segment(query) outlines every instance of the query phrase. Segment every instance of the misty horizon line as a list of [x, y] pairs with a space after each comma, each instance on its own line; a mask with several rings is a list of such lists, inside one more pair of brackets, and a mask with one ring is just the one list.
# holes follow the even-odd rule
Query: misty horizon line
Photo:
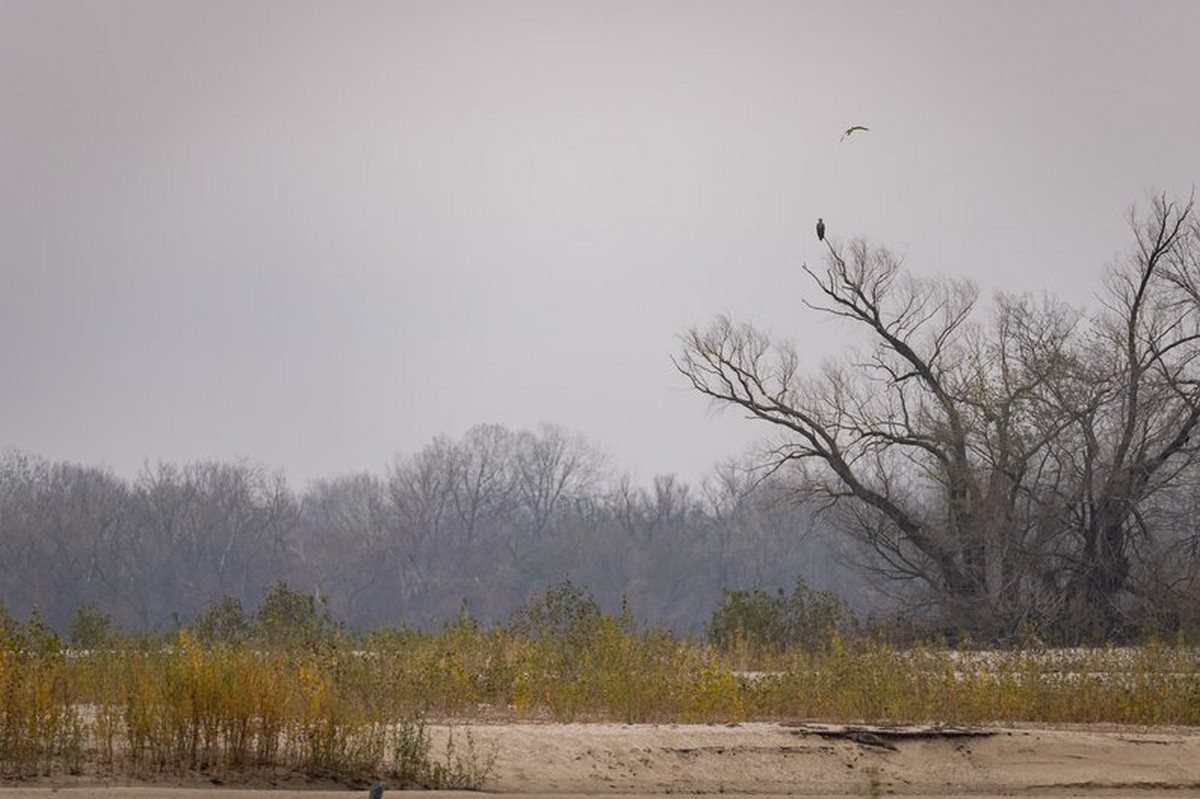
[[540, 422], [534, 427], [511, 428], [505, 424], [488, 422], [471, 425], [456, 436], [449, 433], [438, 433], [421, 446], [411, 450], [396, 450], [379, 470], [364, 466], [297, 478], [287, 468], [247, 454], [174, 458], [163, 456], [145, 456], [135, 469], [123, 469], [101, 459], [97, 461], [65, 456], [57, 457], [16, 445], [0, 446], [0, 466], [19, 461], [94, 470], [114, 478], [135, 482], [164, 468], [185, 468], [189, 466], [237, 466], [264, 475], [282, 479], [289, 489], [302, 490], [306, 488], [364, 476], [384, 478], [410, 461], [441, 446], [467, 443], [473, 433], [488, 430], [501, 430], [515, 439], [540, 432], [568, 436], [571, 442], [589, 449], [598, 462], [595, 466], [596, 483], [642, 487], [638, 483], [652, 484], [663, 479], [678, 480], [681, 484], [700, 486], [723, 468], [749, 472], [757, 471], [750, 461], [753, 447], [716, 459], [700, 470], [698, 479], [690, 479], [678, 470], [656, 471], [646, 479], [635, 479], [632, 468], [610, 464], [611, 455], [603, 444], [577, 430], [559, 422]]

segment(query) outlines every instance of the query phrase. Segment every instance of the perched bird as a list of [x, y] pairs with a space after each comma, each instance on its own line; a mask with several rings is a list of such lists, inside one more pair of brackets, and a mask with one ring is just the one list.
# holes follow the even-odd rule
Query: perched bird
[[369, 799], [382, 799], [385, 787], [384, 782], [378, 781], [371, 786], [369, 793]]
[[854, 133], [858, 131], [869, 131], [869, 128], [864, 126], [856, 125], [847, 128], [839, 141], [842, 141], [849, 137]]
[[816, 224], [816, 232], [819, 240], [823, 241], [825, 233], [825, 224], [822, 218], [819, 218]]

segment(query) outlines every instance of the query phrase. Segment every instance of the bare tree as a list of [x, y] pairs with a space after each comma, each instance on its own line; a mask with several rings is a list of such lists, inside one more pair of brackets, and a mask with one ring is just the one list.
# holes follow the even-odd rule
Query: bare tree
[[528, 515], [531, 531], [536, 539], [549, 531], [554, 514], [563, 500], [584, 494], [593, 487], [600, 474], [604, 459], [602, 454], [582, 437], [570, 435], [560, 427], [543, 423], [536, 433], [524, 431], [517, 436], [516, 460], [517, 472], [516, 488], [522, 507]]
[[1091, 327], [1090, 343], [1082, 358], [1093, 390], [1059, 396], [1053, 410], [1066, 415], [1073, 427], [1071, 460], [1074, 470], [1065, 502], [1066, 522], [1073, 535], [1077, 555], [1066, 571], [1064, 598], [1072, 615], [1093, 626], [1096, 633], [1112, 634], [1123, 626], [1121, 598], [1131, 587], [1137, 545], [1155, 535], [1145, 516], [1158, 494], [1177, 485], [1193, 464], [1198, 450], [1192, 438], [1200, 419], [1200, 234], [1191, 201], [1181, 204], [1159, 195], [1145, 218], [1130, 215], [1136, 245], [1131, 256], [1108, 273], [1102, 310]]
[[992, 315], [981, 320], [976, 289], [964, 281], [918, 279], [904, 273], [896, 256], [857, 240], [847, 250], [831, 243], [824, 272], [803, 268], [818, 290], [809, 310], [845, 320], [868, 336], [869, 350], [802, 376], [795, 348], [723, 317], [707, 329], [690, 331], [675, 364], [697, 390], [721, 403], [742, 408], [778, 431], [762, 465], [795, 476], [795, 489], [835, 517], [838, 527], [864, 544], [879, 575], [925, 586], [928, 596], [953, 623], [988, 637], [1003, 634], [1031, 616], [1060, 622], [1086, 615], [1097, 638], [1117, 631], [1119, 598], [1131, 588], [1131, 548], [1140, 504], [1173, 480], [1192, 455], [1189, 442], [1200, 415], [1195, 369], [1200, 294], [1192, 207], [1157, 198], [1146, 221], [1135, 223], [1137, 253], [1110, 273], [1102, 312], [1088, 317], [1051, 300], [999, 297]]
[[301, 522], [294, 546], [299, 566], [314, 586], [314, 592], [328, 599], [334, 616], [357, 628], [384, 621], [395, 609], [389, 600], [396, 594], [395, 574], [389, 563], [389, 550], [395, 519], [388, 502], [387, 489], [382, 480], [370, 474], [362, 473], [316, 482], [306, 491], [301, 504]]
[[125, 487], [105, 470], [66, 463], [55, 463], [14, 452], [0, 457], [0, 576], [7, 600], [26, 607], [37, 605], [50, 625], [62, 627], [79, 606], [90, 603], [112, 604], [114, 592], [120, 590], [118, 570], [112, 556], [127, 522]]
[[769, 454], [769, 469], [792, 465], [802, 477], [797, 487], [827, 509], [837, 509], [877, 557], [882, 571], [890, 577], [923, 581], [979, 626], [987, 593], [984, 544], [977, 520], [984, 490], [972, 459], [972, 408], [962, 399], [977, 381], [970, 346], [974, 332], [968, 321], [977, 301], [974, 287], [965, 283], [920, 280], [904, 275], [894, 255], [856, 241], [847, 252], [832, 245], [824, 274], [804, 268], [819, 290], [821, 299], [805, 303], [812, 310], [848, 320], [872, 334], [872, 349], [857, 361], [826, 365], [815, 377], [801, 376], [798, 354], [790, 344], [778, 344], [752, 327], [721, 318], [706, 331], [691, 331], [676, 365], [697, 390], [719, 401], [736, 405], [783, 431]]
[[[146, 582], [147, 598], [143, 611], [148, 617], [173, 609], [186, 615], [198, 612], [213, 596], [229, 595], [250, 601], [275, 579], [287, 572], [292, 532], [298, 520], [298, 506], [282, 475], [245, 463], [196, 462], [180, 467], [165, 463], [146, 470], [133, 489], [137, 529], [130, 543], [136, 554], [130, 564]], [[171, 605], [163, 606], [165, 597], [170, 597]]]
[[389, 547], [389, 559], [398, 573], [400, 598], [409, 599], [423, 591], [432, 578], [435, 563], [444, 554], [446, 547], [441, 535], [451, 515], [451, 486], [453, 482], [454, 447], [449, 440], [440, 436], [410, 459], [396, 458], [387, 478], [388, 494], [396, 520]]
[[502, 425], [477, 425], [466, 432], [462, 442], [456, 446], [453, 456], [453, 474], [450, 488], [453, 507], [460, 523], [467, 543], [474, 543], [478, 534], [480, 525], [489, 521], [494, 523], [511, 512], [515, 504], [516, 484], [516, 441], [512, 433]]

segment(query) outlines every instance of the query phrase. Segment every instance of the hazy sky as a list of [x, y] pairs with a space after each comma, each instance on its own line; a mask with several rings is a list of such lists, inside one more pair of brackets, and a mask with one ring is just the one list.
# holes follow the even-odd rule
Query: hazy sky
[[[985, 290], [1053, 291], [1079, 303], [1089, 299], [1105, 266], [1130, 244], [1125, 214], [1153, 188], [1186, 196], [1200, 177], [1200, 2], [512, 2], [71, 2], [0, 0], [0, 448], [99, 465], [134, 477], [144, 462], [241, 459], [284, 470], [293, 484], [363, 469], [380, 473], [393, 456], [489, 421], [518, 429], [550, 421], [587, 436], [640, 481], [671, 471], [693, 480], [762, 432], [732, 412], [716, 414], [671, 367], [680, 332], [726, 312], [795, 339], [816, 357], [835, 351], [839, 329], [805, 314], [802, 263], [821, 264], [813, 223], [821, 215], [835, 238], [864, 236], [903, 254], [914, 272], [971, 277]], [[856, 123], [872, 129], [839, 144], [841, 130]]]

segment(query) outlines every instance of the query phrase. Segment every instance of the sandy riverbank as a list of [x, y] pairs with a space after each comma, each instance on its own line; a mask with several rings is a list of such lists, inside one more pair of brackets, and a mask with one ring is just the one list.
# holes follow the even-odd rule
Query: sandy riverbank
[[[729, 726], [505, 723], [455, 728], [456, 745], [461, 752], [467, 730], [479, 756], [494, 758], [488, 793], [523, 795], [646, 795], [678, 793], [833, 796], [842, 795], [1104, 795], [1109, 796], [1200, 795], [1200, 728], [1035, 727], [987, 728], [978, 730], [878, 729], [867, 732], [809, 725], [750, 723]], [[240, 784], [236, 775], [225, 775], [220, 786], [197, 781], [131, 786], [97, 784], [95, 779], [52, 780], [0, 787], [0, 799], [43, 799], [52, 794], [80, 799], [107, 799], [120, 796], [135, 799], [241, 799], [303, 793], [307, 799], [366, 795], [366, 790], [313, 785], [298, 781]], [[447, 730], [435, 727], [435, 743], [441, 745]]]

